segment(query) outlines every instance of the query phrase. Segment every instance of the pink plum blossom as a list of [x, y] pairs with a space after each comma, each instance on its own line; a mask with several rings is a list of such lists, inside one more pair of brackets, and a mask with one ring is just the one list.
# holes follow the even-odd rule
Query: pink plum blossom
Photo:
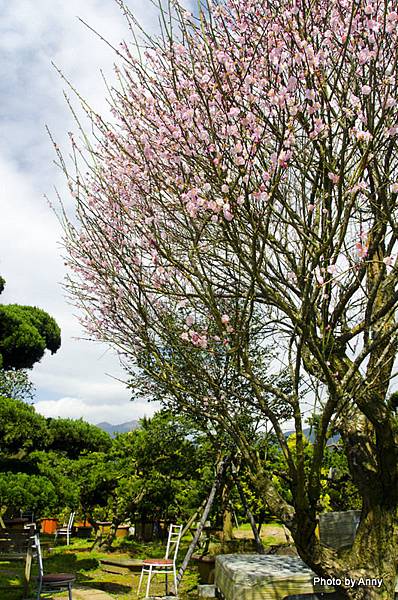
[[332, 182], [334, 184], [338, 184], [340, 180], [340, 176], [339, 175], [332, 172], [330, 172], [328, 173], [328, 177]]
[[318, 265], [315, 269], [315, 273], [316, 281], [317, 281], [319, 285], [323, 285], [325, 281], [325, 280], [322, 274], [319, 266]]
[[195, 318], [194, 315], [191, 314], [187, 316], [185, 320], [186, 324], [188, 327], [193, 326], [191, 325], [195, 322]]
[[361, 241], [362, 242], [357, 242], [355, 245], [357, 252], [358, 257], [362, 259], [362, 258], [366, 258], [366, 257], [368, 253], [368, 248], [366, 244], [365, 244]]

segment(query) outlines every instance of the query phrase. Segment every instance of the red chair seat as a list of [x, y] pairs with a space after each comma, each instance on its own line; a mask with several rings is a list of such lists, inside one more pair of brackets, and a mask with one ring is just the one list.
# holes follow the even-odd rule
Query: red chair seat
[[146, 565], [172, 565], [173, 563], [173, 561], [169, 559], [146, 559], [142, 562]]
[[75, 581], [76, 578], [75, 575], [68, 573], [51, 573], [43, 575], [42, 579], [43, 583], [66, 583]]

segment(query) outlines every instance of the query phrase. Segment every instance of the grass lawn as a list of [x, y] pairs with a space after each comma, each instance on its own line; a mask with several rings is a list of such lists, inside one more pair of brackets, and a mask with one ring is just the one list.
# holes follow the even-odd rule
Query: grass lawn
[[[75, 573], [77, 578], [76, 585], [84, 587], [103, 590], [117, 600], [130, 600], [136, 597], [136, 591], [138, 587], [139, 573], [115, 574], [105, 572], [100, 566], [100, 558], [137, 559], [164, 556], [165, 546], [158, 543], [139, 543], [135, 541], [117, 540], [115, 549], [110, 553], [99, 551], [90, 551], [91, 541], [75, 539], [70, 546], [60, 545], [45, 552], [44, 563], [45, 572], [68, 572]], [[17, 570], [22, 578], [23, 566], [21, 562], [0, 562], [0, 600], [21, 600], [22, 596], [21, 579], [11, 571]], [[184, 600], [197, 600], [198, 571], [194, 563], [186, 572], [179, 588], [179, 599]], [[283, 530], [277, 523], [263, 526], [261, 533], [264, 545], [280, 544], [285, 541]], [[164, 576], [157, 576], [151, 584], [151, 593], [164, 595]], [[247, 539], [252, 537], [250, 526], [243, 525], [233, 532], [237, 539]], [[182, 541], [179, 556], [179, 563], [184, 556], [190, 542], [190, 536]], [[41, 536], [44, 547], [46, 541], [52, 546], [54, 537]], [[33, 580], [37, 572], [37, 566], [34, 565], [32, 575]], [[142, 589], [141, 599], [145, 596], [145, 585]], [[34, 589], [32, 585], [32, 599]]]
[[[139, 573], [117, 574], [108, 573], [101, 569], [100, 558], [136, 559], [152, 557], [164, 557], [165, 546], [157, 543], [145, 543], [127, 542], [124, 547], [117, 547], [110, 553], [99, 551], [90, 551], [91, 541], [77, 540], [69, 546], [60, 545], [44, 553], [44, 565], [45, 573], [56, 572], [68, 572], [76, 574], [76, 585], [83, 587], [103, 590], [118, 600], [125, 600], [135, 598], [138, 587]], [[24, 566], [21, 561], [0, 561], [0, 600], [22, 600], [22, 578]], [[197, 570], [194, 566], [188, 569], [179, 588], [181, 600], [194, 600], [198, 597], [197, 592], [198, 577]], [[158, 576], [153, 579], [151, 585], [151, 593], [162, 595], [165, 591], [164, 576]], [[180, 557], [181, 561], [189, 543], [189, 540], [182, 543]], [[35, 563], [32, 570], [32, 581], [37, 574], [37, 566]], [[31, 597], [34, 598], [34, 585], [31, 585]], [[143, 594], [139, 597], [145, 597], [145, 587], [142, 587]], [[41, 536], [42, 542], [46, 542], [46, 536]]]

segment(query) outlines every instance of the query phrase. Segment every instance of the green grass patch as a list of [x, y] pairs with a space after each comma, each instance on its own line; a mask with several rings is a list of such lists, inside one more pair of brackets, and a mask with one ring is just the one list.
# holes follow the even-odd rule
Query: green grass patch
[[[99, 563], [102, 558], [135, 559], [140, 559], [152, 557], [164, 557], [165, 543], [155, 542], [146, 543], [124, 538], [115, 539], [114, 547], [108, 552], [102, 549], [91, 551], [93, 540], [81, 539], [72, 539], [73, 543], [68, 546], [61, 544], [54, 546], [54, 536], [41, 536], [44, 553], [44, 568], [46, 573], [55, 572], [68, 572], [76, 574], [76, 585], [88, 588], [99, 589], [106, 592], [117, 600], [130, 600], [135, 597], [140, 573], [114, 574], [104, 571]], [[22, 561], [9, 563], [5, 561], [0, 564], [0, 600], [22, 600], [22, 581], [24, 565]], [[198, 571], [194, 563], [186, 572], [179, 590], [179, 597], [183, 600], [197, 600]], [[281, 525], [275, 522], [262, 527], [262, 539], [265, 546], [275, 544], [275, 536], [267, 535], [267, 530], [283, 529]], [[165, 591], [164, 576], [158, 576], [153, 581], [151, 588], [152, 595], [163, 595]], [[189, 535], [182, 540], [178, 563], [180, 564], [186, 552], [191, 539]], [[246, 532], [249, 539], [252, 535], [251, 528], [247, 522], [234, 531]], [[236, 540], [237, 549], [231, 551], [249, 551], [244, 547], [248, 540]], [[37, 565], [33, 564], [32, 579], [37, 575]], [[214, 547], [219, 549], [215, 553], [219, 552], [220, 541], [214, 540]], [[142, 590], [141, 598], [145, 597], [145, 584]], [[35, 588], [32, 584], [31, 593], [33, 594]]]
[[[44, 550], [44, 567], [45, 573], [58, 572], [68, 572], [76, 574], [76, 586], [102, 590], [112, 596], [117, 600], [130, 600], [135, 597], [139, 579], [139, 573], [116, 574], [108, 573], [101, 569], [100, 562], [101, 558], [138, 559], [152, 557], [164, 557], [165, 545], [160, 543], [140, 543], [134, 540], [121, 542], [110, 552], [99, 550], [91, 551], [92, 540], [73, 540], [73, 544], [51, 547]], [[24, 565], [23, 561], [0, 562], [0, 600], [22, 600], [22, 581]], [[194, 600], [198, 598], [197, 594], [198, 574], [194, 565], [187, 570], [179, 589], [179, 597], [183, 600]], [[156, 595], [163, 595], [165, 590], [164, 576], [156, 576], [151, 584], [151, 594]], [[181, 547], [179, 564], [187, 549], [189, 542], [184, 540]], [[34, 563], [32, 570], [32, 582], [37, 575], [37, 564]], [[46, 536], [41, 536], [45, 546], [46, 541], [53, 542], [53, 538], [46, 540]], [[145, 597], [145, 586], [143, 586], [140, 598]], [[33, 597], [35, 586], [31, 584], [31, 596]]]

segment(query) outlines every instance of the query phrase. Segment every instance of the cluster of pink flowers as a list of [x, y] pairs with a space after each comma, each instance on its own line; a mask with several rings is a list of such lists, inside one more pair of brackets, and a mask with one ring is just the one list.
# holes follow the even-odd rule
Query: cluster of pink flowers
[[198, 347], [202, 349], [206, 349], [208, 344], [208, 339], [206, 335], [201, 335], [196, 331], [191, 329], [188, 331], [184, 331], [180, 336], [183, 341], [190, 341], [193, 345]]
[[[361, 201], [370, 192], [365, 160], [372, 161], [376, 153], [382, 156], [398, 131], [397, 84], [391, 65], [396, 64], [398, 52], [398, 18], [394, 1], [362, 2], [317, 0], [309, 10], [307, 1], [287, 0], [283, 3], [254, 0], [229, 0], [211, 7], [213, 24], [199, 28], [190, 17], [182, 22], [188, 34], [169, 46], [146, 52], [143, 64], [125, 44], [126, 67], [117, 74], [124, 85], [114, 97], [113, 114], [118, 123], [112, 127], [98, 118], [95, 123], [100, 141], [91, 173], [74, 184], [74, 192], [80, 203], [78, 216], [83, 228], [67, 246], [70, 259], [99, 330], [115, 329], [114, 322], [140, 285], [162, 300], [163, 294], [181, 296], [194, 242], [185, 231], [201, 227], [241, 228], [241, 235], [252, 236], [253, 220], [273, 222], [272, 232], [277, 244], [289, 241], [293, 250], [277, 256], [292, 284], [297, 266], [291, 257], [302, 242], [296, 228], [302, 227], [310, 241], [322, 239], [330, 222], [341, 217], [348, 192], [357, 199], [344, 248], [351, 248], [351, 260], [367, 258], [368, 245], [354, 240], [362, 216]], [[180, 337], [203, 349], [209, 344], [206, 336], [191, 328]], [[317, 196], [311, 198], [311, 187], [318, 176], [315, 155], [327, 163]], [[325, 281], [319, 265], [314, 266], [317, 282]], [[277, 223], [290, 220], [295, 226], [287, 231]], [[132, 310], [128, 315], [133, 329], [136, 316]], [[230, 327], [223, 314], [222, 324]], [[396, 193], [396, 182], [390, 187]]]
[[[180, 339], [185, 342], [189, 342], [194, 346], [203, 350], [213, 347], [214, 344], [219, 345], [221, 341], [225, 345], [229, 344], [229, 339], [225, 337], [223, 338], [216, 334], [209, 335], [207, 328], [200, 331], [199, 323], [195, 314], [191, 312], [186, 316], [183, 331], [180, 335]], [[230, 325], [230, 317], [226, 314], [222, 314], [220, 318], [221, 326], [220, 333], [225, 333], [230, 334], [234, 332], [234, 328]], [[196, 325], [195, 329], [192, 327]], [[199, 322], [202, 319], [198, 319]]]

